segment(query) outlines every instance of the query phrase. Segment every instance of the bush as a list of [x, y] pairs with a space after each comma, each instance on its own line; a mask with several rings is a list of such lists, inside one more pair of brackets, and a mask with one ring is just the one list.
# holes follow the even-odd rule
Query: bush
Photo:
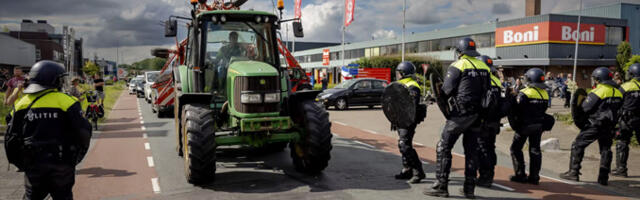
[[108, 80], [105, 80], [105, 85], [113, 85], [114, 83], [114, 81], [110, 79], [106, 79]]
[[[428, 57], [421, 57], [409, 56], [405, 57], [405, 61], [409, 61], [413, 63], [416, 67], [416, 77], [418, 81], [421, 86], [426, 85], [425, 89], [424, 87], [425, 92], [430, 89], [430, 84], [427, 78], [433, 73], [435, 73], [442, 78], [445, 72], [445, 68], [443, 66], [441, 61], [434, 58]], [[363, 68], [391, 68], [391, 75], [392, 81], [395, 81], [396, 67], [402, 60], [400, 56], [375, 56], [377, 57], [363, 58], [353, 62]], [[422, 64], [429, 64], [430, 66], [426, 74], [426, 76], [422, 76], [423, 73]]]

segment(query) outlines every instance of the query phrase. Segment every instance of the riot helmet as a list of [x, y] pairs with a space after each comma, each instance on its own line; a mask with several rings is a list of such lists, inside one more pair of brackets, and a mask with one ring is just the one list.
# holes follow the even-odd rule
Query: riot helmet
[[404, 61], [406, 62], [401, 62], [396, 68], [396, 70], [400, 75], [403, 79], [404, 78], [410, 77], [414, 75], [416, 70], [414, 64], [408, 61]]
[[628, 71], [629, 75], [633, 78], [640, 79], [640, 63], [635, 63], [631, 65], [630, 65], [628, 69]]
[[604, 67], [599, 67], [595, 69], [592, 74], [592, 78], [596, 81], [601, 84], [605, 84], [613, 86], [614, 86], [618, 85], [612, 80], [613, 78], [613, 74], [608, 68]]
[[544, 85], [545, 77], [544, 71], [539, 68], [532, 68], [528, 70], [527, 70], [524, 76], [527, 83], [527, 85], [528, 85], [543, 89], [547, 87], [545, 83]]
[[64, 68], [61, 64], [51, 61], [47, 60], [43, 60], [34, 64], [31, 69], [29, 73], [29, 85], [23, 92], [26, 94], [30, 94], [39, 92], [47, 89], [58, 88], [58, 89], [62, 88], [63, 83], [63, 79], [67, 74]]
[[477, 59], [483, 61], [488, 67], [493, 68], [493, 61], [489, 56], [483, 55], [478, 57], [477, 58]]
[[456, 52], [462, 55], [468, 55], [466, 56], [476, 57], [481, 55], [476, 51], [476, 45], [475, 41], [470, 38], [464, 38], [460, 40], [459, 40], [457, 45], [456, 48]]

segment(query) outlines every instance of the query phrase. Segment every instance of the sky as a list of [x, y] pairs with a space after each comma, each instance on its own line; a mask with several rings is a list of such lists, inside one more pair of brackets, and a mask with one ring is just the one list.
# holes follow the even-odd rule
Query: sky
[[[100, 58], [115, 60], [117, 54], [121, 63], [132, 63], [151, 56], [150, 49], [157, 47], [170, 47], [175, 44], [175, 39], [165, 37], [162, 22], [172, 15], [189, 16], [189, 0], [24, 0], [20, 1], [10, 0], [0, 0], [0, 27], [6, 27], [13, 31], [18, 31], [21, 19], [46, 20], [56, 28], [56, 32], [61, 33], [63, 24], [76, 29], [76, 38], [84, 38], [84, 57], [93, 57], [95, 53]], [[524, 16], [524, 0], [406, 0], [406, 34], [450, 28], [499, 20], [519, 18]], [[346, 29], [345, 42], [356, 42], [377, 39], [402, 37], [402, 0], [356, 0], [354, 22]], [[306, 36], [296, 41], [331, 42], [341, 42], [341, 30], [343, 15], [344, 0], [302, 0], [302, 22]], [[579, 0], [542, 0], [542, 14], [560, 12], [578, 9]], [[241, 8], [273, 12], [275, 0], [250, 0]], [[621, 1], [617, 0], [583, 0], [583, 6], [587, 8]], [[285, 0], [284, 18], [291, 18], [293, 11], [293, 0]], [[622, 1], [640, 4], [640, 0], [623, 0]], [[283, 32], [283, 39], [292, 38], [292, 32], [288, 36]]]

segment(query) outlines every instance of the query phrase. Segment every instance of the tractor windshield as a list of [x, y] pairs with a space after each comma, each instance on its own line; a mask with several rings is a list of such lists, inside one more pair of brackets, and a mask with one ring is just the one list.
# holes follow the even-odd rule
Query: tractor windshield
[[[273, 24], [236, 21], [232, 21], [224, 23], [219, 23], [208, 21], [205, 25], [206, 34], [204, 34], [206, 45], [204, 52], [204, 59], [207, 72], [213, 73], [207, 73], [206, 79], [207, 83], [212, 83], [217, 80], [217, 90], [219, 90], [219, 94], [224, 94], [224, 88], [227, 71], [230, 64], [236, 61], [257, 61], [267, 63], [275, 67], [277, 64], [278, 55], [274, 52], [274, 45]], [[205, 86], [205, 92], [211, 91], [215, 86], [211, 85], [210, 87]]]
[[206, 39], [205, 63], [218, 67], [227, 67], [231, 62], [241, 60], [250, 60], [264, 62], [276, 66], [275, 60], [276, 58], [273, 48], [272, 24], [266, 23], [260, 23], [260, 24], [244, 22], [228, 22], [223, 24], [219, 23], [209, 22], [208, 21]]

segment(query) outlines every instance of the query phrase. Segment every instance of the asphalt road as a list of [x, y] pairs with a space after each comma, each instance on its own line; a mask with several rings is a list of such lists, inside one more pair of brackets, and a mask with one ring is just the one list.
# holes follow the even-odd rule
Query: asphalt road
[[[434, 145], [438, 137], [427, 134], [416, 136], [416, 148], [424, 162], [427, 178], [421, 183], [412, 185], [392, 178], [401, 168], [401, 159], [398, 154], [396, 139], [385, 123], [379, 119], [379, 110], [330, 111], [334, 136], [332, 156], [328, 167], [321, 175], [311, 176], [294, 171], [287, 149], [281, 152], [266, 154], [247, 149], [231, 148], [219, 150], [215, 180], [210, 185], [196, 186], [186, 183], [182, 159], [177, 155], [173, 119], [167, 118], [158, 119], [146, 102], [124, 93], [118, 101], [110, 117], [94, 136], [91, 149], [85, 161], [79, 165], [74, 192], [75, 199], [355, 199], [438, 199], [422, 195], [422, 191], [434, 181]], [[480, 198], [495, 199], [620, 199], [604, 190], [594, 190], [589, 186], [568, 184], [545, 178], [540, 186], [517, 184], [506, 181], [511, 169], [501, 165], [496, 172], [496, 185], [490, 189], [477, 188], [476, 193]], [[19, 199], [21, 195], [21, 175], [13, 170], [8, 171], [0, 173], [0, 199]], [[449, 191], [452, 196], [458, 198], [463, 179], [461, 175], [464, 164], [462, 154], [454, 154], [452, 174]], [[428, 119], [421, 127], [435, 132], [439, 128], [439, 119]], [[1, 159], [0, 166], [6, 166], [6, 159]]]

